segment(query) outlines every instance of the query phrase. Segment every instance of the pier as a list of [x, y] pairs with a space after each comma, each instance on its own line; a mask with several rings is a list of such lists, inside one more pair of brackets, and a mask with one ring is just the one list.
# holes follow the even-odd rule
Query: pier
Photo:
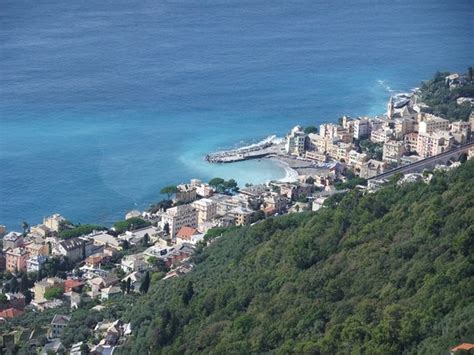
[[206, 155], [205, 160], [211, 163], [229, 163], [253, 159], [263, 158], [270, 155], [276, 155], [281, 154], [282, 150], [284, 147], [284, 143], [279, 140], [274, 136], [271, 136], [258, 143], [248, 146], [230, 150], [217, 152]]

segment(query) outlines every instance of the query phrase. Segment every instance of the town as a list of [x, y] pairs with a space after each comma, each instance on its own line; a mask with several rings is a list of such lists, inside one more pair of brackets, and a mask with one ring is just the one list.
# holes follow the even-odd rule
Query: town
[[[210, 154], [205, 158], [211, 163], [228, 163], [249, 159], [276, 159], [295, 172], [293, 178], [239, 187], [236, 181], [216, 178], [206, 182], [196, 179], [174, 186], [166, 186], [160, 191], [165, 198], [145, 211], [132, 210], [110, 228], [98, 225], [78, 225], [57, 213], [44, 218], [41, 224], [31, 226], [25, 221], [21, 231], [8, 231], [1, 225], [2, 250], [0, 257], [2, 291], [0, 302], [0, 320], [4, 330], [1, 343], [2, 349], [9, 349], [22, 342], [32, 351], [50, 352], [67, 351], [79, 355], [85, 349], [93, 354], [110, 354], [133, 333], [131, 325], [118, 318], [103, 317], [88, 329], [90, 342], [76, 341], [74, 330], [67, 333], [68, 324], [73, 321], [74, 313], [84, 307], [99, 314], [115, 299], [123, 297], [136, 297], [147, 292], [151, 283], [178, 277], [191, 272], [195, 266], [192, 257], [196, 250], [217, 239], [224, 229], [254, 224], [270, 216], [319, 210], [330, 196], [356, 188], [369, 193], [379, 188], [383, 182], [378, 177], [400, 167], [407, 166], [461, 147], [460, 159], [435, 168], [446, 169], [474, 156], [474, 148], [471, 142], [474, 129], [473, 97], [457, 97], [457, 105], [469, 106], [470, 114], [467, 121], [444, 118], [432, 113], [419, 90], [410, 93], [390, 96], [385, 115], [373, 117], [341, 117], [338, 123], [326, 123], [316, 127], [294, 127], [282, 141], [270, 139], [248, 149]], [[32, 312], [52, 315], [46, 327], [32, 331], [14, 322]], [[472, 79], [463, 74], [450, 74], [443, 77], [443, 84], [451, 90], [472, 84]], [[411, 172], [401, 177], [400, 183], [430, 178], [422, 165], [417, 172]]]

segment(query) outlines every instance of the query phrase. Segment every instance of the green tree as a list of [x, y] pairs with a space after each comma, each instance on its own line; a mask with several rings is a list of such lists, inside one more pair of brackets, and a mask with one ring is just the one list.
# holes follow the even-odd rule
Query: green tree
[[139, 291], [141, 292], [139, 293], [145, 294], [147, 293], [150, 285], [150, 275], [148, 271], [146, 271], [143, 279], [140, 285]]
[[313, 126], [307, 126], [306, 128], [305, 126], [304, 133], [306, 134], [310, 134], [312, 133], [317, 134], [318, 132], [318, 131], [317, 127]]
[[164, 187], [160, 190], [161, 195], [162, 194], [166, 194], [169, 201], [170, 199], [171, 201], [172, 196], [178, 192], [179, 191], [177, 187], [178, 186], [172, 185]]
[[182, 295], [182, 300], [185, 305], [188, 305], [194, 294], [194, 290], [192, 282], [188, 281], [188, 282], [186, 285], [186, 287]]

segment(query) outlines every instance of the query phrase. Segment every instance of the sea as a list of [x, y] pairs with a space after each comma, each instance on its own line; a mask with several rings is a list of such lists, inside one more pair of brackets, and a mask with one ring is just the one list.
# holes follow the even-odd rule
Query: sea
[[337, 121], [342, 115], [358, 116], [383, 113], [390, 93], [411, 90], [438, 71], [465, 71], [474, 64], [474, 4], [472, 0], [445, 1], [441, 0], [332, 0], [263, 1], [259, 0], [147, 0], [136, 2], [122, 0], [80, 1], [48, 0], [40, 1], [0, 0], [0, 224], [17, 231], [24, 220], [33, 225], [52, 213], [60, 213], [75, 223], [97, 223], [109, 225], [132, 209], [143, 209], [164, 197], [158, 193], [163, 186], [186, 182], [192, 177], [206, 181], [213, 177], [234, 178], [242, 185], [283, 178], [287, 172], [282, 166], [267, 160], [212, 166], [203, 159], [208, 152], [255, 143], [272, 134], [282, 136], [297, 124], [305, 126]]

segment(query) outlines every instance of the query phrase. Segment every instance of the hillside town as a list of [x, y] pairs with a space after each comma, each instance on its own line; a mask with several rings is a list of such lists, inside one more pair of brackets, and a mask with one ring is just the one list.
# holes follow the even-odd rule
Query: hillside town
[[[4, 351], [21, 341], [28, 344], [29, 349], [44, 353], [62, 351], [79, 354], [85, 349], [92, 354], [111, 354], [134, 330], [121, 319], [103, 319], [92, 328], [93, 341], [63, 344], [64, 332], [75, 311], [88, 303], [90, 311], [99, 311], [116, 298], [147, 293], [151, 281], [180, 277], [193, 270], [192, 257], [196, 250], [218, 238], [222, 229], [254, 224], [267, 217], [321, 209], [328, 197], [356, 187], [367, 190], [367, 180], [397, 167], [412, 164], [469, 143], [474, 131], [474, 115], [471, 111], [469, 121], [454, 121], [425, 112], [427, 106], [416, 92], [392, 96], [389, 101], [386, 114], [374, 117], [342, 117], [338, 123], [326, 123], [308, 130], [298, 125], [290, 131], [279, 149], [270, 149], [272, 159], [279, 159], [297, 172], [297, 177], [289, 181], [271, 181], [264, 184], [239, 187], [235, 181], [215, 178], [206, 183], [198, 179], [162, 189], [166, 198], [146, 211], [132, 210], [110, 228], [74, 224], [59, 213], [43, 218], [42, 223], [31, 226], [24, 222], [22, 231], [8, 231], [1, 225], [2, 249], [0, 256], [1, 286], [0, 321], [5, 324], [30, 312], [51, 312], [52, 318], [41, 336], [19, 327], [2, 335], [1, 347]], [[452, 73], [445, 78], [447, 86], [455, 88], [464, 85], [464, 76]], [[420, 174], [408, 174], [400, 181], [405, 182], [427, 177]], [[457, 102], [474, 105], [474, 98], [462, 97]], [[466, 160], [474, 157], [474, 148], [466, 153]]]

